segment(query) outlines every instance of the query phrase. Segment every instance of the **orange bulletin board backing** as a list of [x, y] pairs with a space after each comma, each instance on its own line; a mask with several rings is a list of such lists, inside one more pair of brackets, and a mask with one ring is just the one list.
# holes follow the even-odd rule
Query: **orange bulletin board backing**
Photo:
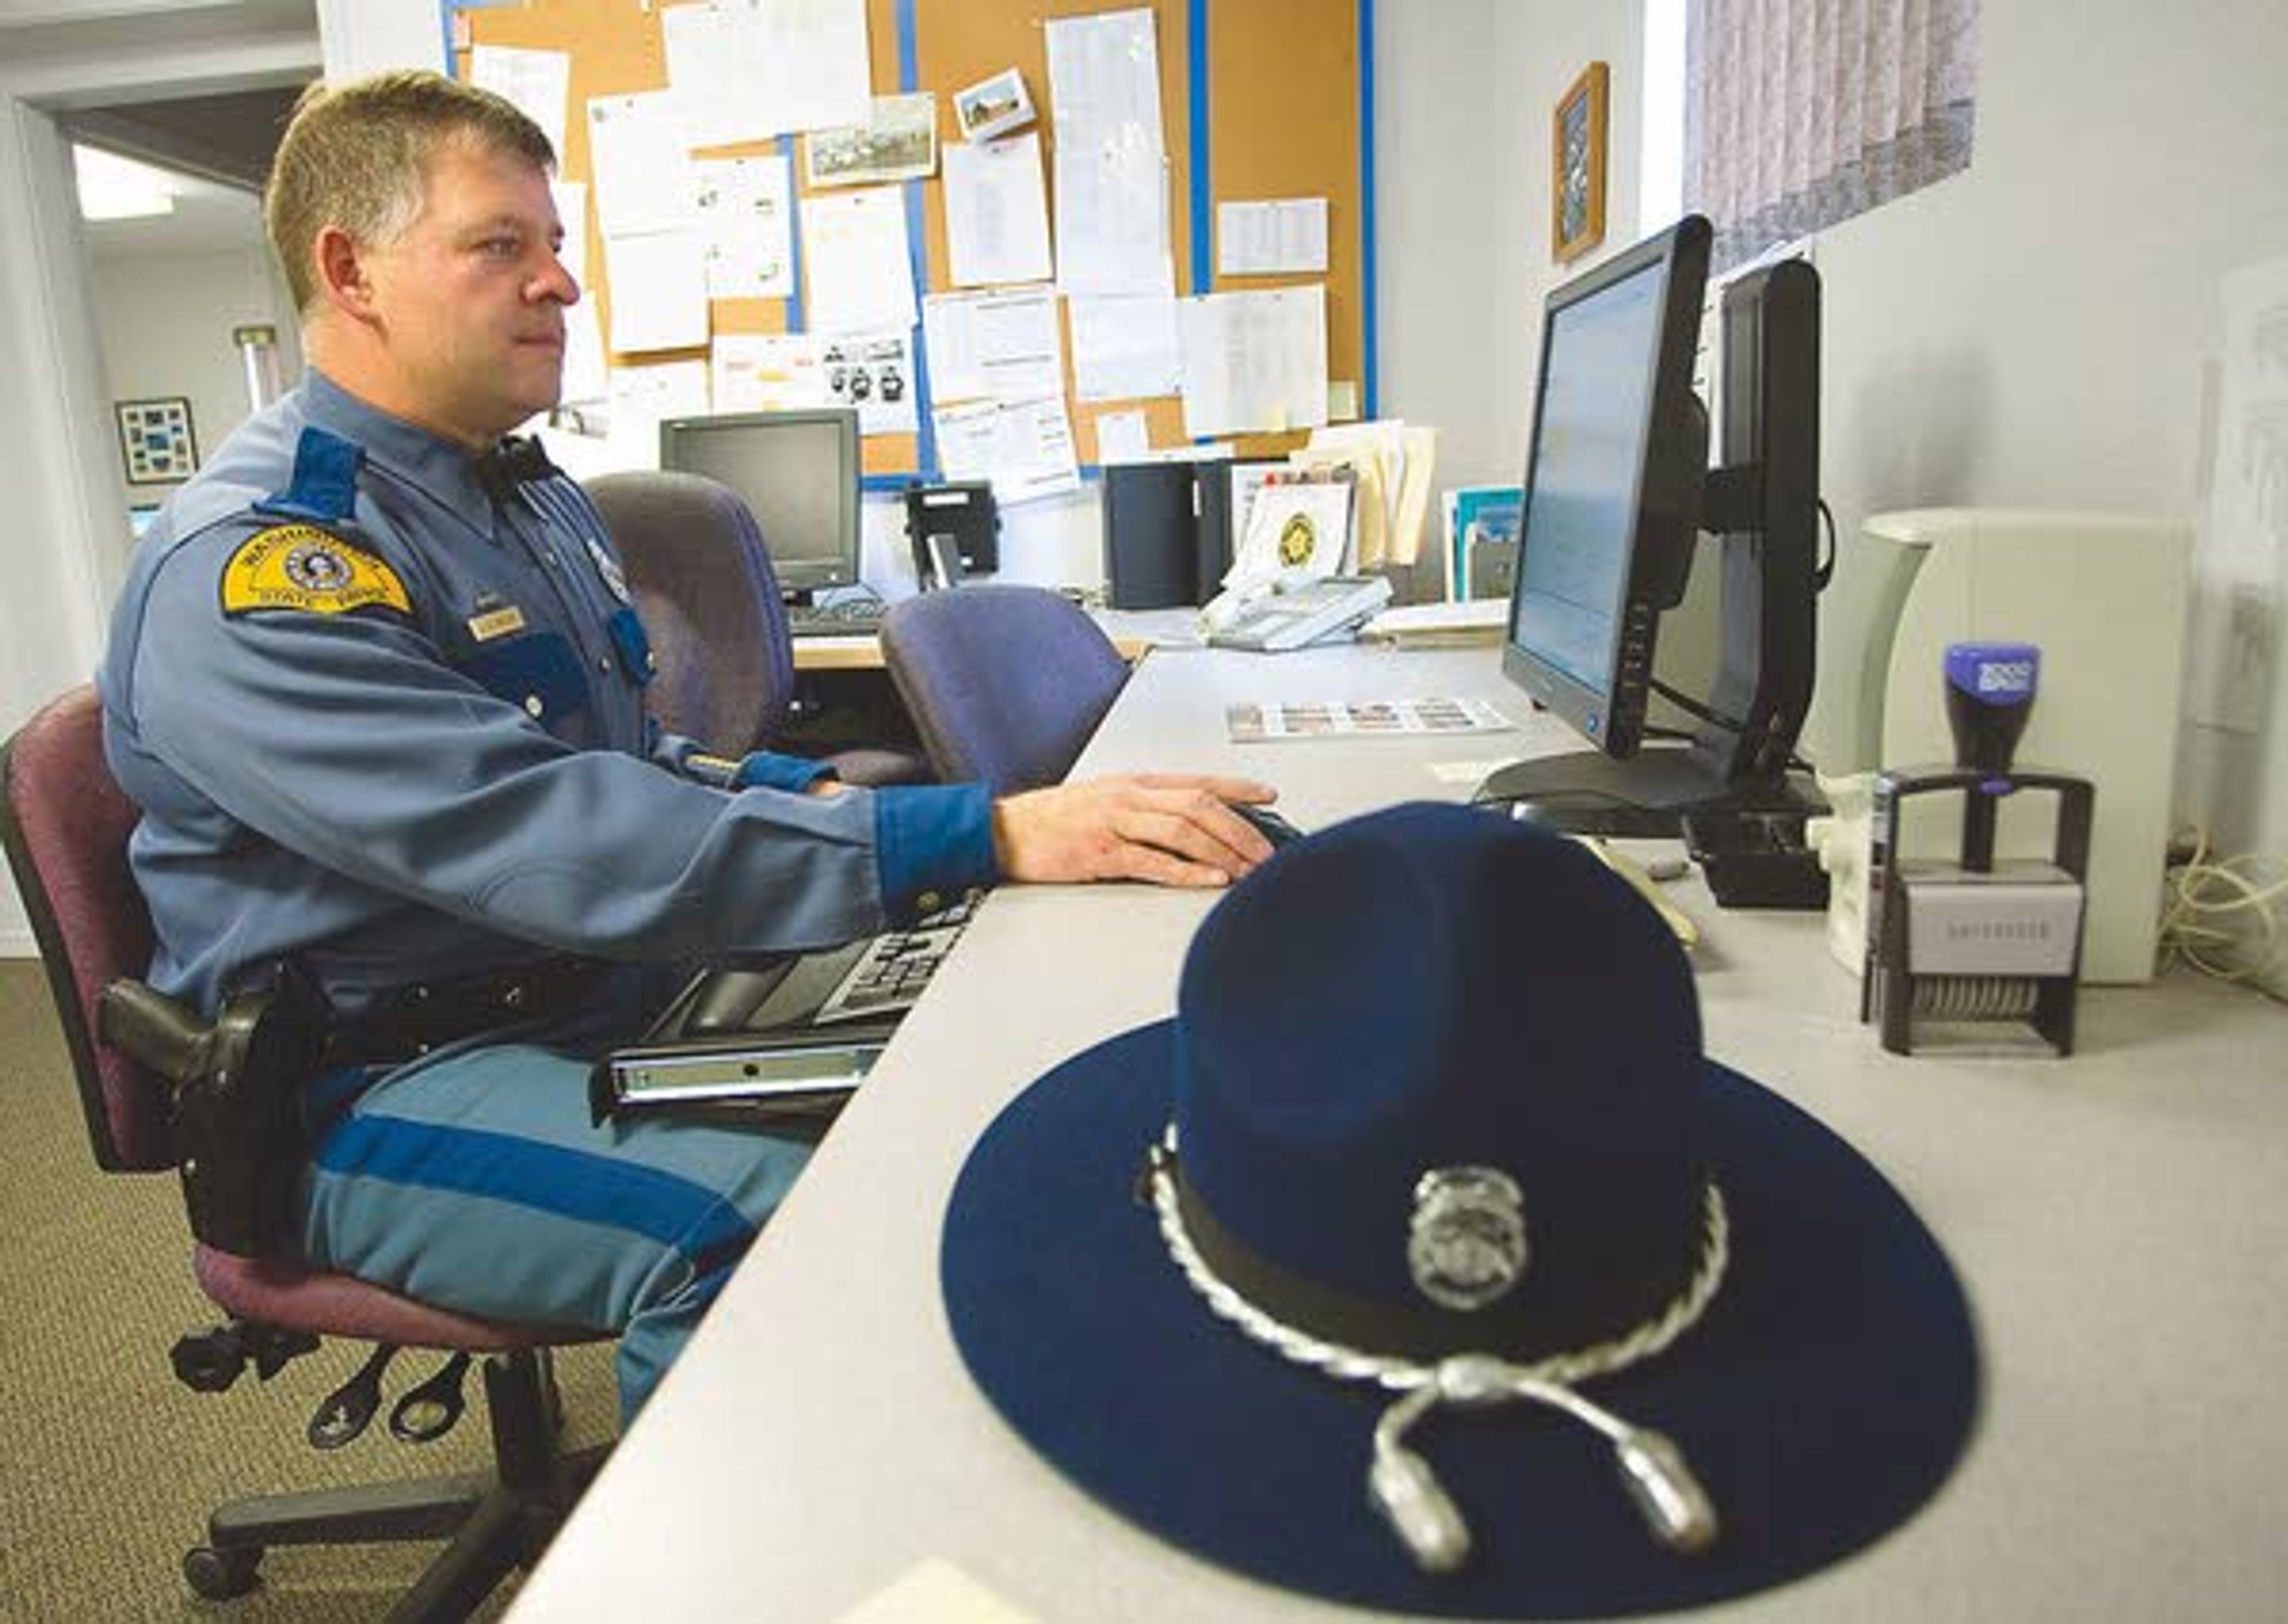
[[[1154, 13], [1176, 289], [1180, 296], [1323, 281], [1327, 294], [1330, 392], [1353, 399], [1362, 416], [1376, 414], [1372, 264], [1371, 0], [1157, 0], [1126, 5], [1099, 0], [867, 0], [874, 94], [935, 93], [940, 150], [960, 140], [953, 92], [1013, 67], [1022, 74], [1037, 110], [1045, 163], [1054, 147], [1045, 26], [1052, 19], [1140, 9]], [[584, 104], [592, 97], [666, 88], [668, 78], [657, 7], [640, 0], [526, 0], [520, 4], [445, 8], [457, 70], [465, 75], [472, 44], [564, 51], [571, 59], [562, 178], [591, 178]], [[1217, 202], [1316, 197], [1328, 200], [1328, 266], [1325, 274], [1215, 278], [1213, 237]], [[869, 486], [898, 487], [916, 473], [936, 476], [926, 355], [916, 327], [918, 434], [870, 436], [862, 442]], [[941, 179], [935, 177], [902, 182], [916, 258], [917, 297], [950, 290]], [[1097, 461], [1097, 419], [1108, 412], [1142, 410], [1155, 449], [1185, 443], [1180, 400], [1081, 401], [1072, 395], [1068, 332], [1067, 403], [1080, 462]], [[719, 299], [710, 306], [713, 334], [800, 331], [801, 299]], [[790, 163], [797, 202], [807, 193], [795, 137], [704, 150], [708, 156], [780, 154]], [[608, 317], [611, 295], [591, 211], [588, 292]], [[1241, 437], [1243, 455], [1281, 453], [1302, 442], [1303, 432]], [[615, 367], [705, 358], [704, 349], [611, 356]]]

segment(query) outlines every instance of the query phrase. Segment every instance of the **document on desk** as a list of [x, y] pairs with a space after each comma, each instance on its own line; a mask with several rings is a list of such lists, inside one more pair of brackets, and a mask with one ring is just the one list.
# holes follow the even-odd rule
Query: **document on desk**
[[1037, 1624], [1034, 1617], [1003, 1600], [962, 1570], [943, 1558], [932, 1557], [918, 1564], [882, 1589], [839, 1616], [835, 1624]]
[[1481, 599], [1409, 605], [1385, 610], [1360, 630], [1361, 641], [1386, 642], [1400, 648], [1490, 646], [1501, 643], [1506, 629], [1507, 600]]
[[1227, 708], [1229, 739], [1239, 743], [1321, 738], [1477, 733], [1509, 731], [1515, 725], [1489, 701], [1474, 698], [1430, 697], [1370, 701], [1243, 702]]

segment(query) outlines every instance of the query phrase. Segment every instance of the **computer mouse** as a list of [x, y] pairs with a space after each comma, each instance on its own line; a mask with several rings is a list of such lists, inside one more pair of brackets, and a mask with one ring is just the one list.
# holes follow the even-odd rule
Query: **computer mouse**
[[1304, 837], [1304, 832], [1270, 807], [1260, 804], [1227, 802], [1227, 809], [1255, 828], [1275, 850]]

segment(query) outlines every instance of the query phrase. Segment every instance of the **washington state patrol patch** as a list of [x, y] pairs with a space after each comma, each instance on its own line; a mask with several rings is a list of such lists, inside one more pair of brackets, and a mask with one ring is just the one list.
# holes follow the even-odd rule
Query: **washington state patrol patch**
[[228, 616], [268, 610], [298, 610], [332, 615], [377, 606], [410, 615], [413, 606], [401, 579], [384, 561], [314, 525], [290, 524], [265, 528], [240, 544], [226, 565], [221, 580], [222, 608]]

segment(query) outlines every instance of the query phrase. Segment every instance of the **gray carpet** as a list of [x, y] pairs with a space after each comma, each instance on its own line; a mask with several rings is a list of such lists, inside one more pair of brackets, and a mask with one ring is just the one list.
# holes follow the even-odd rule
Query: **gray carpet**
[[[449, 1438], [420, 1448], [394, 1442], [380, 1421], [347, 1448], [321, 1455], [304, 1443], [304, 1424], [322, 1397], [357, 1368], [366, 1347], [332, 1343], [261, 1384], [250, 1371], [226, 1394], [198, 1394], [174, 1381], [167, 1354], [177, 1335], [222, 1318], [191, 1279], [187, 1233], [173, 1175], [109, 1176], [95, 1167], [41, 970], [26, 961], [0, 961], [0, 1620], [43, 1624], [193, 1619], [280, 1624], [377, 1620], [438, 1546], [279, 1549], [265, 1557], [258, 1590], [226, 1605], [196, 1601], [179, 1574], [184, 1549], [200, 1541], [212, 1506], [234, 1496], [482, 1469], [489, 1451], [480, 1372], [471, 1371], [468, 1410]], [[557, 1359], [573, 1446], [608, 1437], [615, 1414], [609, 1346], [572, 1350]], [[391, 1368], [386, 1402], [434, 1368], [434, 1356], [403, 1354]], [[497, 1617], [507, 1591], [484, 1614]]]

